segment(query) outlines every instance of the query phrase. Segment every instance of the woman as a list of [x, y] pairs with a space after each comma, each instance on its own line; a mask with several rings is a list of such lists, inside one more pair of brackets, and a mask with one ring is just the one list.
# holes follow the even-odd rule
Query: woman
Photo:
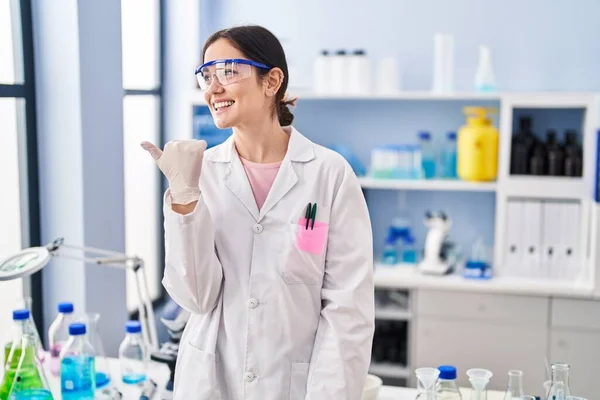
[[164, 199], [166, 262], [163, 284], [172, 298], [192, 315], [182, 338], [176, 371], [175, 399], [268, 400], [295, 399], [326, 400], [359, 400], [369, 364], [374, 326], [374, 304], [372, 236], [368, 211], [358, 182], [350, 167], [341, 156], [308, 140], [290, 125], [293, 117], [284, 98], [288, 82], [288, 69], [281, 44], [271, 32], [259, 26], [242, 26], [216, 32], [208, 39], [203, 50], [203, 65], [197, 69], [196, 76], [218, 128], [233, 128], [233, 135], [222, 144], [207, 150], [205, 141], [187, 140], [167, 143], [164, 152], [147, 142], [142, 144], [152, 155], [170, 183]]

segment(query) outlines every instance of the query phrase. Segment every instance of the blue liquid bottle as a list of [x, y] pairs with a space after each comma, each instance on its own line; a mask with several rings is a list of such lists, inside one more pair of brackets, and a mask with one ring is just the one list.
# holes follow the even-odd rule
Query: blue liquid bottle
[[63, 400], [93, 400], [95, 392], [95, 352], [93, 348], [86, 338], [86, 325], [79, 323], [72, 323], [69, 327], [69, 333], [70, 337], [60, 354], [61, 362], [61, 394]]
[[122, 377], [123, 382], [127, 384], [138, 384], [145, 381], [146, 377], [148, 354], [147, 348], [141, 334], [141, 324], [137, 321], [129, 321], [126, 325], [126, 336], [119, 348], [119, 359]]
[[456, 141], [457, 137], [456, 132], [448, 132], [446, 136], [446, 140], [441, 150], [440, 157], [440, 174], [442, 178], [449, 179], [457, 179], [457, 143]]
[[424, 178], [427, 179], [433, 179], [436, 174], [436, 160], [435, 151], [430, 133], [425, 131], [421, 131], [418, 135], [421, 149], [421, 160]]

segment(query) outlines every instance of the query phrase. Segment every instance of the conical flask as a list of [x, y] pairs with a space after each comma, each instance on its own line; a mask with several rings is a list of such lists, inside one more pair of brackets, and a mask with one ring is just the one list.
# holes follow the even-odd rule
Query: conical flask
[[26, 309], [30, 311], [30, 315], [29, 319], [31, 326], [36, 342], [35, 344], [38, 358], [43, 363], [46, 357], [46, 353], [43, 347], [43, 343], [40, 336], [32, 314], [32, 297], [21, 297], [17, 299], [17, 305], [13, 309]]
[[5, 353], [8, 349], [8, 353], [5, 356], [5, 373], [0, 388], [0, 400], [53, 399], [48, 382], [45, 376], [42, 364], [37, 355], [37, 340], [33, 331], [30, 319], [29, 310], [23, 309], [13, 311], [14, 331], [14, 338], [9, 349], [5, 346]]
[[87, 329], [88, 340], [96, 352], [95, 361], [96, 377], [96, 389], [100, 391], [110, 386], [111, 380], [109, 365], [104, 349], [99, 332], [99, 327], [100, 315], [97, 313], [93, 313], [85, 313], [76, 318], [77, 320], [85, 324]]
[[512, 370], [508, 372], [509, 377], [507, 390], [505, 393], [504, 400], [522, 400], [524, 395], [522, 379], [523, 379], [523, 372], [519, 370]]

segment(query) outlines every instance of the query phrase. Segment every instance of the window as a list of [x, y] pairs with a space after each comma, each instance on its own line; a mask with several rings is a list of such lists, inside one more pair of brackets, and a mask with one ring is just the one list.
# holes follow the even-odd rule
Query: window
[[[0, 259], [25, 247], [39, 244], [39, 216], [37, 178], [37, 149], [35, 123], [35, 109], [33, 69], [33, 49], [30, 0], [0, 1], [0, 148], [2, 152], [0, 159], [0, 185], [2, 192], [0, 199]], [[41, 278], [39, 273], [30, 278], [0, 282], [0, 326], [10, 326], [12, 309], [21, 304], [20, 299], [25, 295], [33, 297], [33, 317], [38, 324], [42, 321], [41, 308]]]
[[[160, 172], [149, 155], [140, 148], [139, 143], [146, 140], [161, 147], [163, 138], [162, 129], [161, 83], [162, 79], [161, 58], [161, 18], [162, 2], [158, 0], [122, 0], [123, 85], [125, 90], [124, 105], [125, 201], [126, 253], [140, 256], [144, 260], [150, 295], [153, 301], [159, 299], [163, 292], [160, 281], [162, 274], [163, 257], [162, 228], [162, 189]], [[129, 311], [135, 311], [139, 305], [134, 274], [128, 274], [127, 279], [127, 302]]]

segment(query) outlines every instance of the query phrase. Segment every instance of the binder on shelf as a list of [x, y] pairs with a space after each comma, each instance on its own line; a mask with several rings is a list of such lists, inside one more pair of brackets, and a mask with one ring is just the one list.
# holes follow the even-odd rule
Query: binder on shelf
[[581, 211], [581, 205], [577, 202], [565, 202], [560, 205], [562, 209], [561, 214], [561, 221], [562, 225], [561, 236], [561, 254], [562, 264], [561, 278], [571, 280], [576, 278], [581, 266], [580, 241]]
[[561, 263], [560, 259], [561, 251], [560, 245], [561, 241], [561, 214], [562, 210], [561, 203], [553, 201], [544, 201], [542, 204], [542, 241], [541, 258], [542, 268], [546, 277], [555, 278], [559, 278]]
[[523, 221], [523, 203], [521, 200], [513, 199], [509, 199], [507, 203], [506, 230], [506, 247], [504, 250], [504, 262], [507, 267], [507, 274], [515, 276], [524, 276], [523, 265], [523, 231], [522, 227]]
[[527, 276], [537, 278], [541, 276], [543, 271], [541, 263], [542, 226], [542, 203], [538, 200], [526, 200], [523, 204], [523, 216], [522, 225], [524, 246], [523, 253], [523, 266]]

